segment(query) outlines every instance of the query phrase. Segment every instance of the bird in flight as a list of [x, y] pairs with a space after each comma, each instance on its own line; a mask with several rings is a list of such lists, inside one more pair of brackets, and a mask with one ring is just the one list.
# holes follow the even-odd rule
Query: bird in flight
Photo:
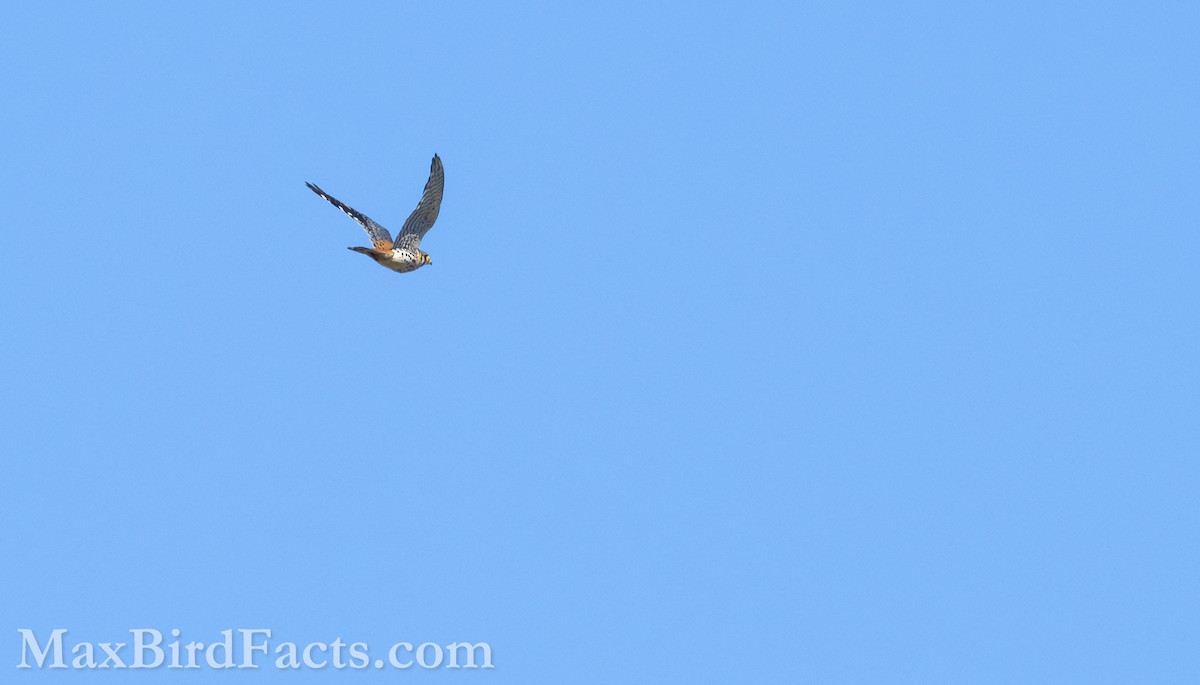
[[438, 216], [443, 195], [444, 173], [441, 159], [435, 154], [432, 160], [430, 174], [419, 203], [405, 223], [394, 241], [387, 229], [370, 218], [334, 198], [312, 183], [305, 183], [312, 191], [344, 212], [362, 226], [371, 239], [373, 247], [348, 247], [353, 251], [367, 255], [382, 266], [400, 273], [409, 272], [431, 263], [430, 255], [418, 248], [421, 240], [434, 224]]

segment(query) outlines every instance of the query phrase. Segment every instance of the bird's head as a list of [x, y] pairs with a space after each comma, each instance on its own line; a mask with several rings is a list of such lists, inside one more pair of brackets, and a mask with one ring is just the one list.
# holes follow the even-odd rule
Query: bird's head
[[430, 255], [427, 253], [422, 253], [422, 265], [431, 265], [432, 263]]

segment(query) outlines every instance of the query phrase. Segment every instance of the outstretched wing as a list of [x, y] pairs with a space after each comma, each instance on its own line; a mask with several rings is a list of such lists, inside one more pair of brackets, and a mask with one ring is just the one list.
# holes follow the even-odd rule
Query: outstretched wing
[[305, 182], [312, 191], [344, 212], [362, 226], [369, 236], [376, 250], [387, 252], [392, 250], [393, 242], [389, 232], [382, 226], [363, 214], [348, 206], [326, 193], [316, 185]]
[[415, 248], [433, 225], [438, 217], [443, 194], [444, 178], [444, 171], [440, 158], [435, 154], [431, 163], [431, 170], [419, 204], [407, 220], [397, 237], [397, 242], [404, 246]]

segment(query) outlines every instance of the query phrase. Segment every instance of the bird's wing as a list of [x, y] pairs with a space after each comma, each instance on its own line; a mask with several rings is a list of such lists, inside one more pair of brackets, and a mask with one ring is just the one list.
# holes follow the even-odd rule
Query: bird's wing
[[376, 250], [387, 252], [393, 249], [393, 241], [387, 229], [363, 214], [337, 200], [312, 183], [305, 183], [312, 191], [344, 212], [362, 226], [369, 236]]
[[415, 248], [433, 225], [438, 217], [443, 194], [444, 174], [442, 163], [439, 157], [435, 154], [432, 160], [430, 174], [424, 189], [420, 202], [405, 223], [397, 237], [397, 242], [404, 246]]

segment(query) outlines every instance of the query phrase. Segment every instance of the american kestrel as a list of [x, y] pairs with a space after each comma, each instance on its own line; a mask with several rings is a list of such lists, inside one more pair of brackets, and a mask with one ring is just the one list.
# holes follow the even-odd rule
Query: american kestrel
[[419, 248], [420, 241], [433, 225], [438, 217], [443, 194], [444, 174], [441, 159], [435, 154], [432, 160], [430, 174], [420, 202], [404, 224], [395, 242], [386, 228], [366, 216], [329, 195], [312, 183], [305, 183], [311, 190], [347, 214], [365, 229], [373, 244], [373, 248], [361, 247], [348, 247], [353, 251], [367, 255], [386, 268], [402, 273], [412, 271], [431, 262], [430, 256]]

